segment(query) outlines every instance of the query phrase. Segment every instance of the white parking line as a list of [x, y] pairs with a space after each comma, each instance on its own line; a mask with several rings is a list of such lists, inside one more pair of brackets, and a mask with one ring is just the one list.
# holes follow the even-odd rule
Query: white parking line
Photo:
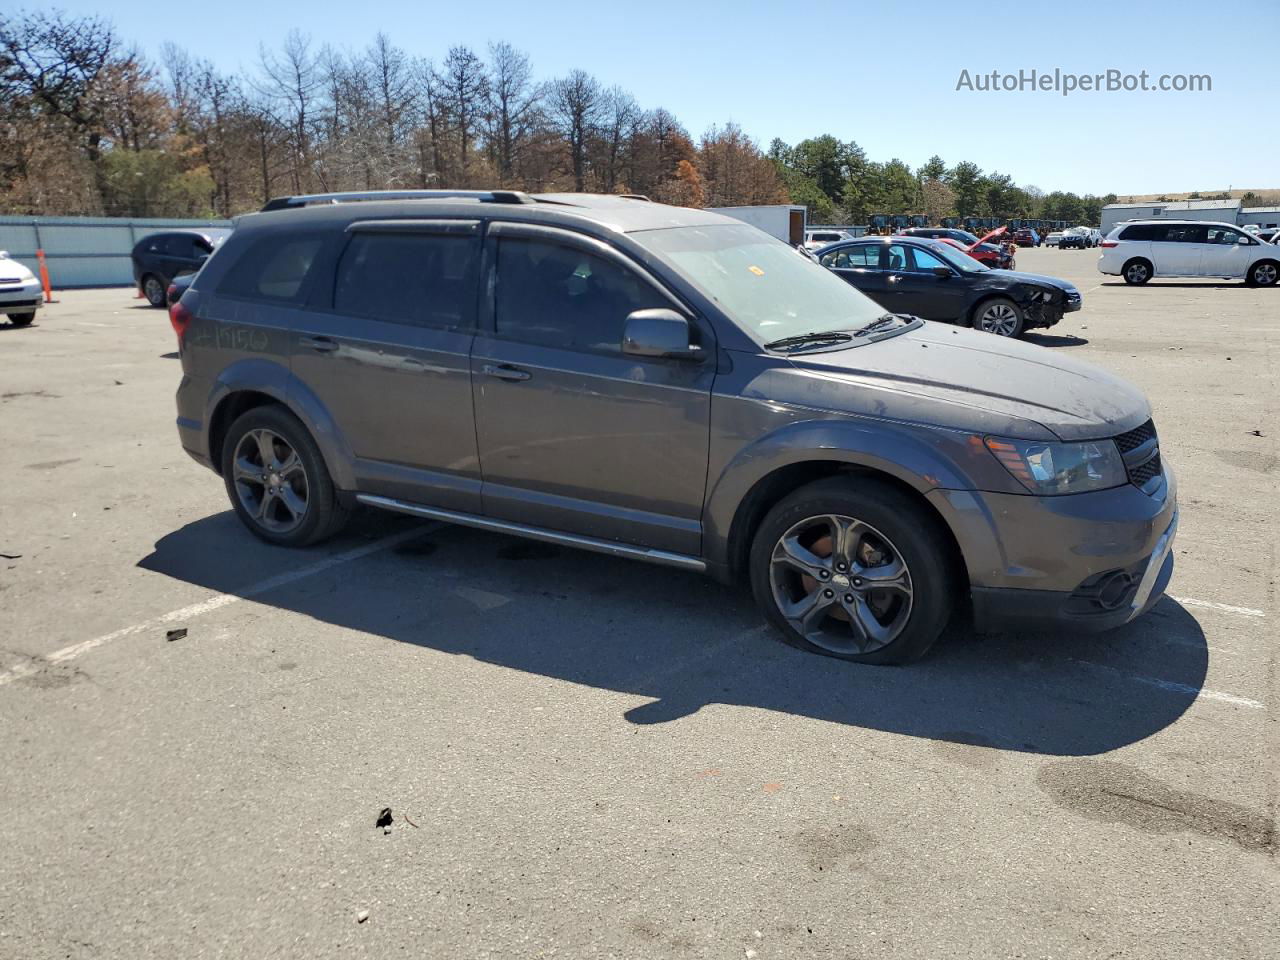
[[0, 673], [0, 687], [37, 673], [46, 665], [65, 663], [108, 643], [174, 623], [186, 622], [239, 601], [249, 599], [347, 563], [395, 546], [439, 528], [444, 524], [433, 523], [400, 532], [325, 558], [307, 566], [266, 579], [236, 594], [220, 593], [202, 601], [118, 630], [64, 647], [48, 655], [20, 663]]
[[1258, 609], [1236, 606], [1192, 598], [1178, 597], [1170, 595], [1169, 599], [1185, 606], [1201, 607], [1238, 615], [1257, 618], [1265, 617], [1265, 612]]
[[1111, 666], [1072, 658], [1072, 663], [1112, 675], [1120, 679], [1132, 681], [1176, 693], [1189, 694], [1194, 695], [1197, 699], [1212, 700], [1255, 709], [1262, 709], [1266, 706], [1258, 701], [1228, 693], [1167, 680], [1130, 673]]

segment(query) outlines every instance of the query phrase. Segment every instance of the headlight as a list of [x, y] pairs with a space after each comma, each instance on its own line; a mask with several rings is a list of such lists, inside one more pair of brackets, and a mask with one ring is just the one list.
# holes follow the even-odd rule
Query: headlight
[[1043, 495], [1071, 494], [1120, 486], [1128, 481], [1126, 469], [1116, 444], [1109, 440], [1080, 443], [1052, 443], [985, 437], [985, 444], [992, 453], [1017, 480], [1032, 493]]

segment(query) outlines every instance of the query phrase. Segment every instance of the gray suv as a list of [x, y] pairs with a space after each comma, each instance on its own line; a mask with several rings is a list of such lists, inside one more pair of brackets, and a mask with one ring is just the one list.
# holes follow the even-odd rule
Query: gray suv
[[725, 216], [628, 197], [424, 192], [284, 198], [247, 217], [171, 310], [184, 372], [177, 396], [179, 434], [188, 453], [223, 477], [233, 509], [252, 532], [270, 543], [304, 546], [334, 534], [357, 503], [748, 581], [765, 615], [797, 647], [857, 661], [898, 664], [923, 654], [954, 615], [970, 610], [979, 630], [1064, 625], [1073, 630], [1103, 629], [1131, 621], [1158, 600], [1171, 574], [1177, 498], [1144, 395], [1106, 372], [1026, 344], [891, 313], [777, 239]]

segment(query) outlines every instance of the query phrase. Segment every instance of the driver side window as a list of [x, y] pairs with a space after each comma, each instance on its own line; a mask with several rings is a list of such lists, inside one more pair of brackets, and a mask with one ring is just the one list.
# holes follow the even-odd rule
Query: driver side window
[[945, 263], [931, 252], [918, 248], [912, 248], [915, 264], [914, 269], [918, 272], [931, 272], [937, 267], [941, 267], [949, 269]]
[[619, 354], [626, 317], [635, 310], [671, 306], [670, 301], [639, 275], [611, 260], [568, 245], [539, 240], [505, 237], [498, 242], [495, 329], [499, 337], [551, 347]]

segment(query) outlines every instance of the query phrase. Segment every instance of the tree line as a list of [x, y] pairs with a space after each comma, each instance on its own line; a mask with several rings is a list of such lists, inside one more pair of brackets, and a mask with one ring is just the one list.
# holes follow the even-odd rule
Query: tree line
[[551, 79], [538, 78], [527, 54], [502, 41], [481, 52], [454, 45], [439, 62], [416, 57], [379, 33], [366, 49], [350, 53], [316, 45], [303, 33], [293, 32], [276, 48], [260, 48], [254, 69], [235, 76], [173, 44], [164, 45], [155, 64], [121, 38], [106, 18], [15, 11], [0, 18], [0, 214], [225, 217], [251, 211], [277, 195], [368, 189], [474, 188], [635, 193], [686, 206], [806, 203], [813, 221], [863, 223], [872, 213], [1049, 218], [1095, 223], [1104, 198], [1042, 192], [964, 161], [949, 167], [936, 155], [915, 171], [899, 159], [873, 163], [857, 145], [826, 134], [791, 146], [776, 139], [765, 152], [735, 124], [712, 127], [695, 140], [670, 110], [641, 106], [630, 93], [578, 69]]

